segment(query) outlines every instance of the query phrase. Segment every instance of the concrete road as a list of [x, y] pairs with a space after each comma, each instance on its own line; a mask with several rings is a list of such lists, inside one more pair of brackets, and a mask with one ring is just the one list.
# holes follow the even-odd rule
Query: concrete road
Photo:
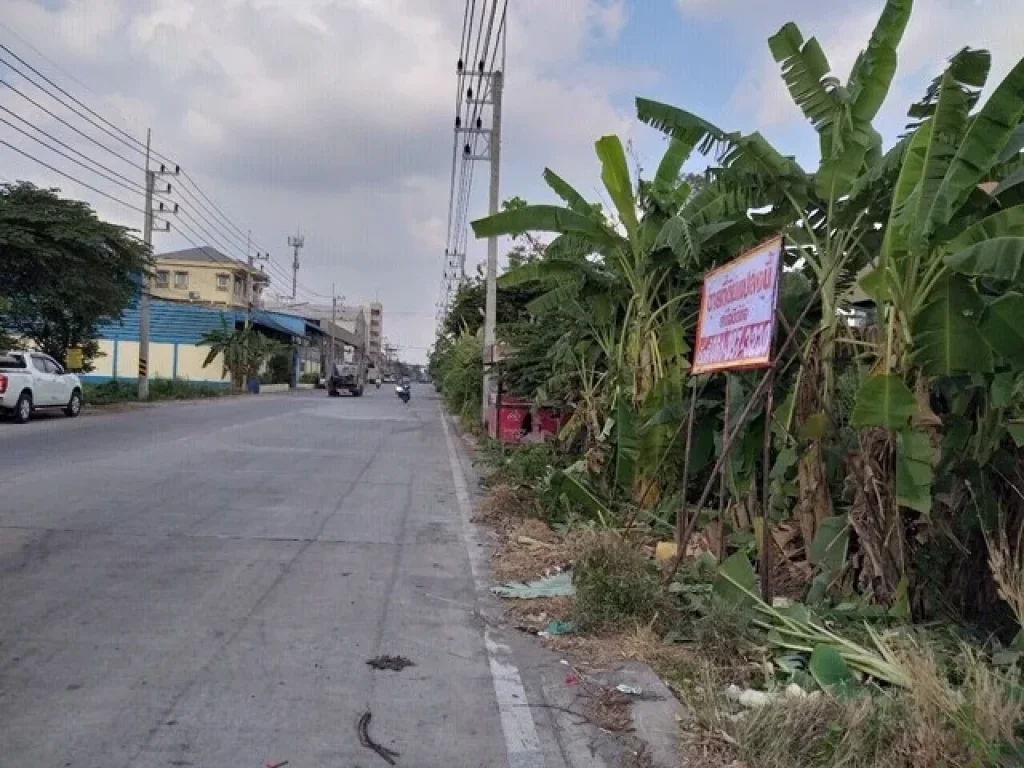
[[[453, 456], [432, 389], [418, 386], [408, 407], [387, 386], [364, 397], [329, 399], [321, 392], [157, 406], [119, 413], [40, 419], [23, 427], [0, 421], [0, 765], [30, 768], [258, 768], [288, 759], [290, 768], [366, 768], [387, 763], [359, 743], [355, 725], [361, 712], [372, 711], [370, 734], [411, 767], [564, 765], [564, 747], [530, 706], [514, 656], [479, 613], [479, 551], [465, 517], [464, 457]], [[416, 664], [400, 672], [376, 672], [365, 663], [379, 654], [403, 654]]]

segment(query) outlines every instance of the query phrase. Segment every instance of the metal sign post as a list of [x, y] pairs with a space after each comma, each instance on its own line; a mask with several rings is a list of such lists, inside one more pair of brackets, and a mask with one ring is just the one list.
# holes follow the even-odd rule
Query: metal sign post
[[[784, 242], [783, 236], [779, 235], [753, 248], [734, 260], [707, 274], [704, 282], [691, 375], [769, 368], [733, 424], [727, 411], [723, 433], [721, 452], [692, 515], [687, 515], [686, 490], [696, 394], [695, 386], [688, 417], [686, 454], [683, 476], [683, 501], [676, 520], [676, 555], [665, 578], [669, 582], [678, 569], [702, 509], [718, 476], [723, 499], [725, 486], [724, 468], [738, 435], [755, 404], [767, 390], [764, 476], [763, 480], [761, 556], [762, 594], [770, 595], [770, 526], [768, 520], [768, 484], [772, 397], [771, 389], [774, 379], [774, 337]], [[719, 509], [719, 525], [724, 526], [721, 503]], [[784, 350], [792, 340], [795, 330], [780, 350]], [[724, 556], [724, 530], [719, 555]], [[726, 402], [729, 407], [728, 378], [726, 384]]]

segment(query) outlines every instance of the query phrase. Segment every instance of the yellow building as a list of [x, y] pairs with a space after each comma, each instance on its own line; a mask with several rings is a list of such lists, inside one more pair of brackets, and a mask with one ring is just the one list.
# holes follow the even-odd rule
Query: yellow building
[[157, 298], [244, 309], [248, 303], [248, 284], [251, 275], [254, 306], [260, 306], [262, 291], [269, 283], [269, 278], [262, 270], [249, 267], [246, 263], [225, 255], [210, 246], [182, 250], [157, 255], [151, 287], [151, 295]]

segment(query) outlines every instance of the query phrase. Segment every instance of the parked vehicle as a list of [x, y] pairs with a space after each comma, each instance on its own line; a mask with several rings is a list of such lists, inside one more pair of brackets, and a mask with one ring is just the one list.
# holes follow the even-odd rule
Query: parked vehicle
[[50, 408], [62, 408], [68, 417], [78, 417], [82, 406], [82, 385], [78, 376], [67, 372], [52, 358], [42, 353], [22, 351], [0, 352], [0, 413], [12, 415], [16, 423], [28, 422], [35, 410]]
[[336, 363], [327, 382], [328, 395], [332, 397], [340, 396], [342, 391], [346, 391], [355, 396], [362, 396], [365, 384], [365, 368], [357, 363]]

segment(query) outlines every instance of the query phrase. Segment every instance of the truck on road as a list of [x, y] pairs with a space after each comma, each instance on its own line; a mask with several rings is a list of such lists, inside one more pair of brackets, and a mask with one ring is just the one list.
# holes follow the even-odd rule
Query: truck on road
[[335, 363], [326, 383], [329, 397], [339, 397], [342, 391], [348, 391], [351, 395], [359, 397], [363, 395], [366, 379], [366, 368], [362, 363], [353, 362], [349, 363]]
[[68, 417], [78, 417], [82, 406], [82, 386], [78, 375], [65, 372], [62, 366], [49, 356], [38, 352], [12, 351], [0, 354], [0, 414], [11, 414], [17, 423], [28, 422], [34, 411], [46, 408], [62, 409]]

